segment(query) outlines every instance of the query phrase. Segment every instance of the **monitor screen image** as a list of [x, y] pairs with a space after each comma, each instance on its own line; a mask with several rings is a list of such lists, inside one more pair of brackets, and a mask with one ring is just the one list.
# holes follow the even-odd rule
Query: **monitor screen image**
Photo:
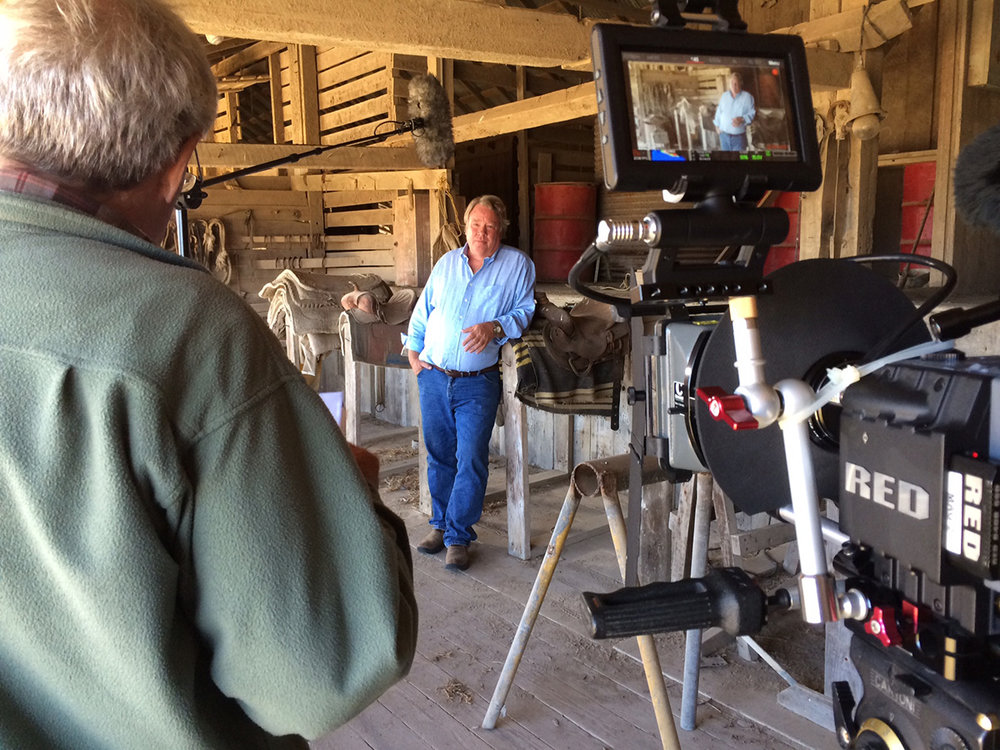
[[785, 61], [780, 58], [743, 58], [730, 56], [625, 52], [623, 58], [631, 120], [631, 142], [633, 159], [656, 161], [703, 161], [712, 160], [740, 162], [798, 160], [799, 152], [794, 129], [789, 118]]
[[599, 23], [593, 29], [592, 46], [598, 105], [598, 124], [605, 183], [610, 190], [658, 190], [693, 201], [710, 194], [729, 194], [746, 201], [768, 190], [814, 190], [821, 182], [822, 174], [804, 46], [800, 37], [789, 35], [658, 29]]

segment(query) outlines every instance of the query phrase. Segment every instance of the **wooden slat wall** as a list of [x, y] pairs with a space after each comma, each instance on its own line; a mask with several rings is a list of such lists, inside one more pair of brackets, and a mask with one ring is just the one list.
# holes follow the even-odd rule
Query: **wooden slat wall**
[[280, 272], [281, 268], [307, 268], [310, 262], [322, 262], [322, 196], [315, 192], [289, 190], [287, 178], [257, 178], [251, 182], [255, 189], [245, 189], [229, 183], [207, 189], [208, 196], [200, 208], [189, 212], [189, 221], [220, 219], [225, 227], [226, 250], [234, 267], [230, 285], [259, 312], [265, 312], [268, 304], [257, 296], [260, 289]]
[[[628, 453], [631, 425], [631, 409], [622, 397], [619, 430], [612, 430], [610, 418], [555, 414], [531, 408], [527, 409], [527, 439], [525, 460], [527, 464], [543, 469], [571, 469], [578, 462]], [[416, 395], [416, 381], [409, 369], [393, 368], [380, 368], [362, 364], [359, 376], [361, 395], [360, 411], [392, 424], [416, 426], [419, 418]], [[494, 427], [491, 439], [491, 453], [504, 455], [504, 427]], [[571, 443], [571, 457], [566, 449]]]
[[[316, 59], [320, 142], [324, 144], [340, 143], [372, 135], [378, 125], [389, 120], [407, 120], [407, 104], [408, 84], [413, 75], [426, 72], [426, 58], [421, 57], [338, 48], [317, 50]], [[292, 93], [292, 86], [289, 51], [285, 50], [280, 54], [282, 99], [285, 123], [289, 122], [289, 109]]]
[[[227, 250], [237, 267], [231, 284], [258, 308], [256, 293], [285, 267], [338, 275], [375, 272], [391, 284], [396, 281], [395, 204], [399, 190], [295, 190], [288, 177], [252, 177], [211, 190], [202, 207], [189, 215], [191, 219], [221, 218], [226, 228]], [[426, 71], [426, 58], [334, 48], [286, 48], [269, 56], [270, 71], [277, 79], [271, 89], [276, 143], [303, 143], [303, 150], [317, 143], [331, 145], [371, 135], [381, 123], [408, 118], [408, 81], [415, 75]], [[239, 142], [236, 92], [221, 94], [213, 139], [218, 142]], [[299, 72], [314, 69], [315, 83], [298, 82]], [[313, 128], [297, 121], [303, 117], [315, 118], [318, 135], [309, 136]], [[285, 169], [296, 174], [294, 164]]]
[[395, 191], [328, 191], [323, 194], [325, 235], [323, 239], [328, 273], [356, 273], [361, 269], [367, 273], [376, 273], [389, 282], [396, 282], [393, 230], [394, 218], [393, 202], [396, 198]]
[[528, 140], [529, 161], [532, 166], [532, 177], [534, 182], [593, 182], [595, 165], [594, 154], [594, 118], [588, 118], [584, 121], [578, 121], [536, 128], [528, 131]]
[[935, 148], [938, 110], [932, 103], [934, 74], [938, 52], [937, 38], [938, 30], [936, 5], [932, 4], [914, 9], [912, 29], [887, 46], [882, 69], [881, 103], [885, 116], [879, 133], [879, 149], [881, 153], [910, 152]]
[[233, 91], [220, 93], [218, 114], [214, 125], [211, 140], [221, 143], [239, 143], [240, 137], [236, 113], [237, 107], [237, 92]]
[[396, 191], [304, 191], [277, 187], [283, 178], [261, 178], [256, 184], [268, 181], [276, 185], [273, 189], [210, 188], [202, 207], [189, 213], [190, 220], [219, 218], [225, 226], [227, 251], [238, 268], [231, 284], [243, 295], [252, 297], [284, 268], [339, 275], [375, 273], [390, 283], [396, 282], [394, 222]]

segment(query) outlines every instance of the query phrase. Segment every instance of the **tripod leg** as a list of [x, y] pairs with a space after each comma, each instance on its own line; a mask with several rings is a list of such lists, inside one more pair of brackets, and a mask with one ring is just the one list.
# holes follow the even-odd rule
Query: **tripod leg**
[[545, 554], [500, 675], [500, 676], [482, 725], [483, 729], [493, 729], [513, 682], [513, 680], [553, 575], [581, 499], [572, 482], [571, 482]]
[[[638, 635], [637, 640], [652, 701], [662, 745], [665, 750], [679, 750], [680, 746], [657, 652], [652, 635]], [[617, 494], [610, 496], [604, 488], [606, 483], [600, 482], [605, 510], [623, 581], [626, 575], [626, 526]]]
[[[706, 573], [712, 508], [712, 477], [707, 474], [698, 474], [696, 482], [694, 530], [691, 548], [691, 578], [703, 577]], [[702, 630], [689, 630], [686, 634], [685, 663], [681, 713], [681, 727], [686, 730], [693, 730], [696, 725], [696, 710], [700, 671], [700, 663], [702, 640]]]

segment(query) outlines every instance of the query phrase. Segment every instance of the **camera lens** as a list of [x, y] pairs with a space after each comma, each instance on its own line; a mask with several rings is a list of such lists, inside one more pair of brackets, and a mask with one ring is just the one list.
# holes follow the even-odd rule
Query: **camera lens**
[[[830, 403], [820, 409], [807, 421], [812, 440], [818, 445], [825, 448], [835, 450], [839, 447], [839, 440], [841, 407], [835, 403]], [[828, 383], [827, 370], [859, 362], [863, 355], [858, 351], [839, 351], [824, 356], [810, 367], [802, 379], [817, 392]]]

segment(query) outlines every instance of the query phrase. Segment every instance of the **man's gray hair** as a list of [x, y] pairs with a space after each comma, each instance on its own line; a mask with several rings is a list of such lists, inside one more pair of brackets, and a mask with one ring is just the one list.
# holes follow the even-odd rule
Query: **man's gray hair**
[[501, 235], [505, 232], [510, 223], [507, 217], [506, 208], [502, 200], [498, 197], [494, 195], [483, 195], [471, 200], [467, 206], [464, 215], [463, 224], [468, 225], [470, 215], [473, 209], [480, 205], [484, 205], [493, 211], [497, 217], [500, 225]]
[[158, 0], [1, 0], [0, 5], [0, 155], [95, 189], [122, 189], [136, 185], [177, 157], [184, 142], [193, 135], [202, 135], [213, 125], [218, 106], [216, 84], [200, 41], [174, 12]]

